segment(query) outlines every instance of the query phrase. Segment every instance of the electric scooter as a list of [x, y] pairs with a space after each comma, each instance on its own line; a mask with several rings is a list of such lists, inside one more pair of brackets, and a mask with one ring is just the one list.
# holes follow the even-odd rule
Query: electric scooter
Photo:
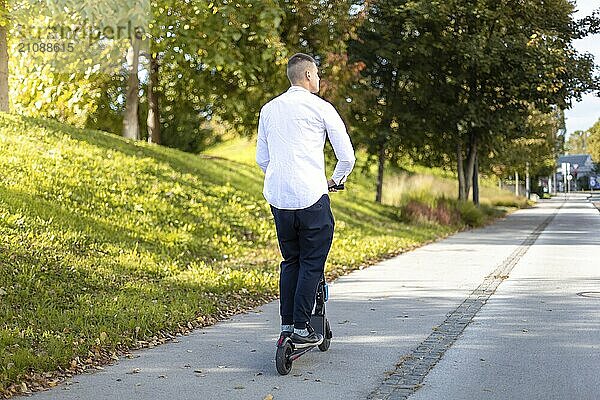
[[276, 362], [276, 367], [279, 374], [286, 375], [291, 371], [293, 361], [317, 346], [321, 352], [329, 350], [332, 334], [329, 322], [326, 317], [325, 308], [325, 303], [328, 299], [328, 287], [324, 275], [319, 283], [317, 291], [314, 311], [309, 326], [323, 336], [322, 344], [296, 349], [290, 337], [292, 332], [282, 332], [277, 343]]
[[[318, 347], [320, 351], [324, 352], [328, 350], [330, 346], [332, 335], [329, 322], [326, 317], [325, 308], [325, 304], [328, 299], [328, 288], [324, 274], [318, 284], [314, 310], [309, 324], [309, 329], [313, 329], [323, 336], [323, 341], [317, 346], [315, 345], [296, 349], [290, 337], [293, 332], [282, 332], [277, 342], [276, 361], [276, 367], [279, 374], [286, 375], [291, 371], [293, 361], [297, 359], [315, 347]], [[329, 191], [337, 191], [346, 189], [344, 183], [329, 187]]]

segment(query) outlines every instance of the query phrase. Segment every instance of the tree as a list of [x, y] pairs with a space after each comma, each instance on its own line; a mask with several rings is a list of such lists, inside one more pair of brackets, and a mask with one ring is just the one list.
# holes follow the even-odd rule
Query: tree
[[592, 14], [578, 21], [577, 20], [578, 33], [577, 38], [582, 38], [592, 34], [596, 34], [600, 33], [600, 8], [595, 10]]
[[[112, 75], [120, 69], [123, 50], [117, 40], [107, 41], [95, 36], [86, 36], [89, 31], [85, 29], [80, 29], [76, 35], [69, 29], [80, 28], [85, 28], [86, 18], [80, 10], [65, 9], [67, 3], [63, 1], [46, 2], [42, 1], [19, 1], [11, 0], [9, 43], [10, 70], [9, 79], [10, 97], [13, 110], [18, 113], [31, 116], [51, 118], [81, 127], [92, 125], [94, 117], [102, 100], [102, 96], [106, 88], [110, 87]], [[58, 46], [59, 51], [34, 51], [51, 44]], [[107, 13], [99, 8], [91, 19], [101, 21], [101, 17]], [[119, 60], [116, 64], [109, 62]], [[126, 12], [122, 17], [127, 18]], [[61, 27], [65, 30], [56, 29]]]
[[144, 93], [154, 116], [160, 122], [161, 144], [196, 152], [217, 139], [223, 129], [244, 134], [254, 132], [259, 109], [268, 99], [283, 88], [286, 50], [280, 40], [280, 25], [284, 14], [274, 1], [256, 2], [247, 1], [237, 2], [196, 0], [192, 1], [177, 0], [173, 1], [159, 1], [153, 4], [153, 19], [150, 34], [149, 72], [153, 72], [151, 56], [155, 58], [159, 66], [155, 74], [149, 73], [148, 84], [155, 77], [157, 83], [153, 86], [158, 107], [154, 107], [149, 87]]
[[365, 146], [371, 158], [376, 159], [378, 166], [376, 196], [376, 201], [381, 203], [382, 197], [384, 168], [386, 160], [396, 161], [401, 147], [409, 148], [415, 136], [410, 136], [413, 132], [422, 128], [423, 118], [425, 111], [421, 106], [424, 93], [415, 83], [420, 75], [429, 72], [415, 67], [431, 56], [432, 42], [428, 42], [415, 51], [406, 37], [411, 32], [399, 34], [406, 31], [399, 10], [393, 6], [399, 2], [383, 0], [372, 4], [365, 12], [364, 23], [359, 26], [356, 38], [350, 41], [349, 48], [350, 60], [354, 61], [363, 77], [353, 85], [354, 93], [361, 92], [353, 107], [354, 123], [362, 128], [358, 137], [361, 144]]
[[524, 124], [520, 126], [521, 132], [520, 136], [497, 144], [496, 148], [491, 151], [482, 166], [482, 170], [489, 170], [502, 179], [503, 177], [517, 173], [523, 176], [530, 174], [533, 178], [551, 176], [555, 170], [556, 154], [556, 149], [560, 147], [563, 139], [559, 133], [561, 122], [561, 114], [558, 110], [548, 113], [543, 113], [531, 107], [530, 112]]
[[159, 65], [158, 56], [155, 52], [149, 55], [149, 76], [147, 88], [148, 108], [147, 122], [148, 136], [148, 142], [157, 144], [161, 144], [160, 125], [160, 114], [159, 99], [157, 89], [159, 82]]
[[587, 143], [589, 138], [590, 132], [588, 131], [583, 131], [579, 130], [570, 134], [567, 140], [566, 149], [565, 148], [567, 154], [587, 154], [588, 150], [587, 149]]
[[595, 124], [586, 131], [589, 137], [588, 144], [589, 153], [594, 161], [595, 163], [600, 163], [600, 118]]
[[[455, 0], [441, 2], [390, 0], [377, 2], [370, 14], [372, 20], [377, 21], [377, 13], [391, 16], [374, 27], [369, 27], [364, 36], [380, 34], [383, 40], [378, 56], [385, 65], [394, 65], [398, 70], [393, 76], [406, 76], [412, 91], [408, 104], [412, 105], [424, 122], [421, 128], [413, 132], [430, 141], [430, 148], [456, 163], [459, 183], [459, 199], [466, 200], [475, 174], [479, 150], [492, 149], [497, 142], [519, 137], [518, 126], [525, 121], [530, 105], [546, 113], [554, 105], [564, 108], [569, 105], [570, 99], [580, 97], [581, 93], [593, 87], [591, 74], [593, 63], [590, 56], [577, 54], [570, 43], [579, 32], [571, 20], [573, 6], [566, 0], [547, 2], [526, 1], [516, 2], [507, 0], [492, 2], [481, 0], [470, 2]], [[372, 61], [367, 60], [367, 71], [373, 76]], [[391, 107], [394, 116], [398, 111]]]
[[138, 117], [139, 95], [139, 80], [138, 76], [140, 47], [141, 43], [141, 37], [136, 37], [135, 32], [130, 41], [130, 46], [127, 53], [127, 74], [128, 76], [125, 100], [125, 111], [123, 119], [123, 128], [122, 135], [127, 138], [138, 140], [140, 139], [140, 134]]

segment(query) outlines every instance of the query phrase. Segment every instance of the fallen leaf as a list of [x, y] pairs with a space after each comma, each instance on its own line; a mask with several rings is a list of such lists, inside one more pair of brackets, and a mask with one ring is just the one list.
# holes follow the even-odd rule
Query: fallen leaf
[[263, 400], [273, 400], [274, 398], [272, 394], [267, 394], [264, 398]]

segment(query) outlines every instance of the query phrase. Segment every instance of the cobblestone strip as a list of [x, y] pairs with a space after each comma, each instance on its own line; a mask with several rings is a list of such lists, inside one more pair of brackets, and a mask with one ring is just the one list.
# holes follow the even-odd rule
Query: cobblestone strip
[[518, 248], [501, 263], [495, 269], [455, 310], [451, 312], [441, 325], [434, 329], [434, 331], [407, 356], [403, 357], [396, 365], [396, 369], [387, 376], [379, 387], [372, 392], [368, 398], [370, 400], [399, 400], [406, 399], [420, 388], [425, 377], [428, 373], [438, 362], [450, 346], [455, 342], [466, 327], [504, 279], [507, 279], [510, 272], [553, 219], [562, 205], [553, 214], [549, 216], [520, 244]]

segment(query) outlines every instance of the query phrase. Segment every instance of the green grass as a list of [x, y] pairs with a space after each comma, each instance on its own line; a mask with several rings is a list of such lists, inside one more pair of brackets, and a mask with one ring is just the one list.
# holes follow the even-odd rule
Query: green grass
[[[236, 141], [222, 145], [201, 156], [139, 142], [132, 142], [107, 133], [73, 128], [56, 122], [0, 113], [0, 292], [0, 397], [57, 383], [55, 378], [108, 360], [129, 348], [162, 342], [169, 333], [184, 332], [273, 298], [277, 293], [279, 256], [272, 216], [262, 196], [262, 173], [254, 163], [253, 142]], [[337, 230], [326, 270], [331, 278], [460, 229], [462, 222], [447, 226], [429, 220], [407, 225], [397, 207], [373, 203], [374, 177], [357, 171], [348, 183], [349, 190], [331, 195]]]

